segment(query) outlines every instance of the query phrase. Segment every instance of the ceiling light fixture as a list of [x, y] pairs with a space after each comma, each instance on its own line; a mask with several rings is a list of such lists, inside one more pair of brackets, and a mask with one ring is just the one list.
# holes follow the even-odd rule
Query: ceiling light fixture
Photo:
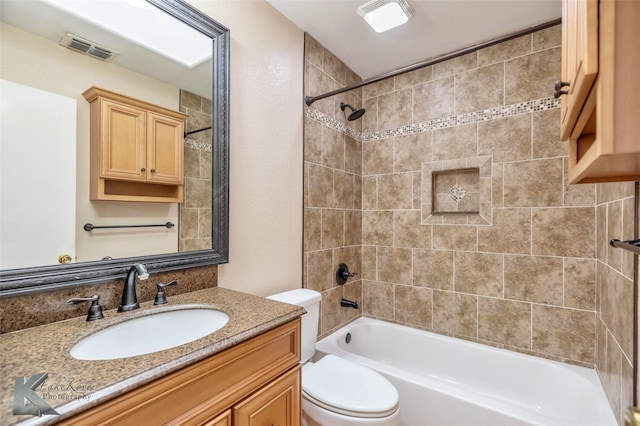
[[406, 23], [413, 13], [412, 9], [406, 0], [372, 0], [357, 8], [357, 12], [376, 32], [381, 33]]

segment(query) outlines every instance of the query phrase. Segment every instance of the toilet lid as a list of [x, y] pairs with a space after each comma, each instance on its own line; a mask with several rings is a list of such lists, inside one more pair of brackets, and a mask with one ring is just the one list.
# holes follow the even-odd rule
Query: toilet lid
[[302, 388], [305, 394], [329, 410], [346, 414], [359, 415], [363, 417], [381, 417], [391, 414], [397, 409], [399, 398], [398, 392], [392, 384], [380, 374], [368, 368], [342, 358], [332, 355], [328, 355], [315, 363], [306, 365], [303, 370]]

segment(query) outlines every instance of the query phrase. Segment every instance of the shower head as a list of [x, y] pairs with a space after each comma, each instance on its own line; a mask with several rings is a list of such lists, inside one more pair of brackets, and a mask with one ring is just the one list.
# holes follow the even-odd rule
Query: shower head
[[343, 112], [346, 109], [344, 108], [348, 108], [353, 112], [347, 117], [348, 121], [353, 121], [358, 119], [364, 115], [366, 111], [365, 109], [356, 109], [349, 105], [344, 103], [340, 103], [340, 108]]

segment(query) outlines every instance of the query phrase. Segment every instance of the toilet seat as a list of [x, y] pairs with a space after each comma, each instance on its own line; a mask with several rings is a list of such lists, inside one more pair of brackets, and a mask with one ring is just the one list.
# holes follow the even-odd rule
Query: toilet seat
[[333, 355], [328, 355], [314, 363], [308, 363], [303, 367], [302, 380], [303, 395], [315, 404], [325, 409], [336, 413], [354, 417], [367, 418], [379, 418], [391, 415], [398, 409], [399, 395], [394, 386], [378, 373], [363, 366]]

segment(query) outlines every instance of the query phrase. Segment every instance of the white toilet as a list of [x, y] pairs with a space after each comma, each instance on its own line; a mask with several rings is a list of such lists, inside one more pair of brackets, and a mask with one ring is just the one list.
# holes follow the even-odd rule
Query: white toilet
[[393, 426], [399, 425], [399, 396], [395, 387], [380, 374], [366, 367], [333, 355], [327, 355], [315, 363], [309, 362], [315, 351], [319, 316], [320, 293], [309, 289], [297, 289], [269, 296], [269, 299], [304, 307], [307, 312], [302, 318], [301, 344], [302, 380], [302, 396], [303, 426], [343, 426], [360, 425]]

